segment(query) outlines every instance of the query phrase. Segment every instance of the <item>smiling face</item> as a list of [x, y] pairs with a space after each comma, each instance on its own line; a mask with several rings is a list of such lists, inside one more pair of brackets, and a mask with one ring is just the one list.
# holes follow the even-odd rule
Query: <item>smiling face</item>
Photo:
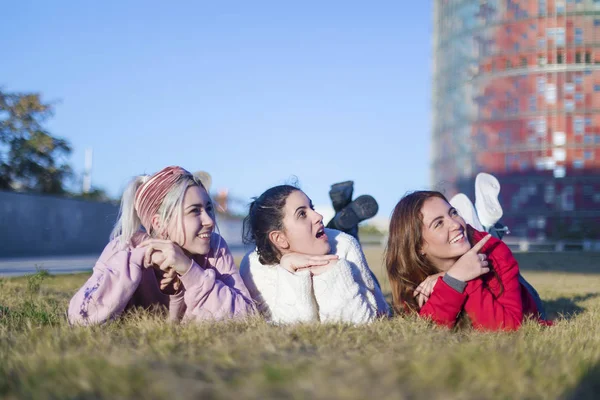
[[[199, 186], [194, 185], [188, 187], [185, 192], [181, 212], [182, 212], [181, 219], [183, 231], [183, 238], [179, 240], [181, 247], [192, 255], [204, 255], [208, 253], [210, 249], [210, 245], [211, 235], [214, 228], [213, 207], [209, 197], [205, 189]], [[177, 231], [176, 224], [170, 224], [169, 229], [169, 237], [182, 237], [177, 235]]]
[[327, 236], [324, 231], [323, 217], [314, 210], [312, 203], [308, 197], [300, 190], [295, 190], [287, 197], [283, 212], [283, 231], [272, 235], [274, 244], [276, 245], [282, 254], [294, 252], [312, 255], [324, 255], [329, 253], [330, 247]]
[[422, 234], [423, 240], [421, 251], [429, 261], [441, 271], [445, 271], [449, 269], [459, 257], [466, 253], [471, 247], [468, 240], [465, 221], [449, 203], [438, 197], [431, 197], [424, 202], [421, 211], [423, 218]]

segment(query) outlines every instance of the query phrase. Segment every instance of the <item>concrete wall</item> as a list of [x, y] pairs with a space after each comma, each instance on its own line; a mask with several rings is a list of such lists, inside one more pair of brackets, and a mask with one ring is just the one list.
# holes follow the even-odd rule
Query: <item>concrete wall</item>
[[241, 220], [220, 218], [217, 215], [217, 221], [219, 229], [220, 234], [226, 241], [231, 250], [241, 250], [245, 248], [242, 241], [242, 228], [243, 224]]
[[[118, 206], [114, 204], [80, 200], [44, 195], [0, 191], [0, 257], [41, 256], [85, 254], [99, 254], [108, 242], [109, 236], [118, 214]], [[241, 220], [227, 220], [222, 218], [218, 221], [221, 233], [233, 250], [243, 248], [241, 238], [242, 224]]]
[[106, 244], [118, 213], [118, 206], [113, 204], [80, 200], [44, 195], [8, 192], [0, 191], [0, 257], [77, 254], [91, 254], [100, 252]]

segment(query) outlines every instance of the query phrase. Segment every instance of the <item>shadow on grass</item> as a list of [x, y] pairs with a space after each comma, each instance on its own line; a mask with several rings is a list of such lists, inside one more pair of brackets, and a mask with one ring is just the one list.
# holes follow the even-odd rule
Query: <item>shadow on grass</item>
[[600, 362], [590, 368], [578, 384], [572, 389], [563, 394], [561, 398], [569, 400], [594, 399], [598, 399], [600, 392]]
[[581, 307], [578, 303], [600, 296], [600, 293], [591, 292], [586, 294], [568, 297], [563, 297], [552, 300], [544, 300], [543, 303], [549, 318], [553, 319], [562, 314], [567, 320], [585, 311], [585, 308]]
[[[562, 297], [551, 300], [543, 300], [543, 304], [549, 319], [555, 319], [561, 316], [568, 320], [587, 310], [578, 304], [587, 300], [595, 298], [600, 296], [600, 293], [591, 292], [586, 294], [568, 297]], [[384, 293], [385, 298], [389, 306], [392, 307], [392, 297], [391, 293]]]
[[580, 273], [589, 274], [600, 274], [600, 253], [596, 252], [576, 252], [539, 252], [513, 253], [519, 264], [520, 271], [554, 272]]

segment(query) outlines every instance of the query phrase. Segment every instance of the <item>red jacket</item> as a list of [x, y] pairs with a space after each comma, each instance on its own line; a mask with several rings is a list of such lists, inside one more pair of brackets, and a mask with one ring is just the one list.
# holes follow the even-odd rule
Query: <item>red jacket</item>
[[[525, 287], [521, 285], [518, 279], [519, 271], [518, 264], [507, 245], [499, 239], [491, 237], [479, 252], [486, 254], [491, 268], [496, 272], [503, 286], [503, 291], [494, 273], [490, 272], [468, 282], [464, 292], [460, 293], [444, 282], [442, 278], [438, 278], [432, 294], [424, 306], [420, 309], [419, 314], [429, 318], [443, 326], [452, 327], [456, 324], [458, 315], [464, 309], [476, 330], [515, 330], [519, 328], [525, 316], [538, 316], [538, 311], [534, 300]], [[471, 243], [476, 243], [488, 234], [468, 226], [467, 230]], [[547, 321], [539, 321], [547, 325]]]

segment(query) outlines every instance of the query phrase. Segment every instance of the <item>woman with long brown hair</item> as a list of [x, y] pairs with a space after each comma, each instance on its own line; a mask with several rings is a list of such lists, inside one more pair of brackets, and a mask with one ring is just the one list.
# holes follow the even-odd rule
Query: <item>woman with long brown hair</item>
[[525, 316], [533, 316], [542, 322], [535, 302], [528, 290], [518, 281], [519, 269], [518, 264], [508, 247], [501, 241], [468, 225], [442, 194], [435, 191], [416, 191], [403, 197], [396, 206], [391, 217], [388, 243], [385, 256], [385, 261], [393, 296], [393, 308], [399, 314], [416, 313], [441, 325], [454, 327], [459, 319], [469, 320], [474, 328], [486, 330], [514, 330], [519, 328]]

